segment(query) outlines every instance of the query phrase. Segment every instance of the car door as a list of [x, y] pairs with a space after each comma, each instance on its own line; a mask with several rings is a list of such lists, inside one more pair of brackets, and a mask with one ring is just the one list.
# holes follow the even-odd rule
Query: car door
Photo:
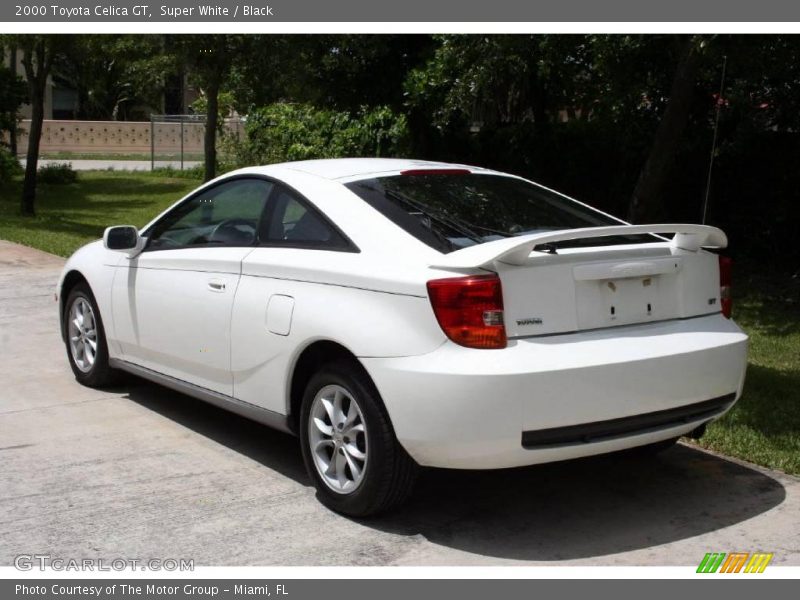
[[285, 387], [290, 366], [296, 354], [298, 339], [297, 330], [305, 314], [326, 297], [331, 287], [315, 284], [314, 271], [323, 254], [354, 252], [355, 247], [336, 226], [303, 197], [283, 185], [276, 184], [270, 199], [259, 245], [243, 260], [242, 275], [233, 311], [231, 331], [232, 339], [232, 369], [234, 377], [234, 392], [237, 399], [280, 413], [286, 413]]
[[225, 395], [233, 394], [230, 364], [230, 320], [233, 303], [240, 277], [242, 260], [257, 245], [259, 228], [272, 184], [262, 178], [239, 177], [205, 188], [178, 205], [144, 232], [146, 247], [138, 256], [123, 262], [115, 275], [112, 294], [114, 333], [124, 360]]

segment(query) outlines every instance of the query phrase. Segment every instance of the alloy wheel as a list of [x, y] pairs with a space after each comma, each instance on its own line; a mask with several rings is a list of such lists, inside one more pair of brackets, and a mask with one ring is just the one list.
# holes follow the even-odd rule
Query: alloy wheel
[[86, 373], [91, 370], [96, 360], [98, 347], [98, 338], [96, 320], [90, 301], [83, 297], [76, 297], [69, 310], [68, 331], [69, 345], [72, 358], [79, 371]]
[[323, 482], [333, 491], [342, 494], [349, 494], [356, 490], [363, 481], [368, 458], [368, 453], [365, 420], [357, 401], [349, 391], [338, 385], [327, 385], [318, 391], [311, 406], [308, 422], [308, 440], [315, 467]]

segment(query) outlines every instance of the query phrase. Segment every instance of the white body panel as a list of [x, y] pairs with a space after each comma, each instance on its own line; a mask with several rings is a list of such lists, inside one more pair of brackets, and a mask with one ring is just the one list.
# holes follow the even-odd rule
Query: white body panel
[[555, 232], [537, 233], [506, 238], [479, 244], [453, 252], [434, 261], [431, 265], [447, 268], [465, 268], [491, 266], [496, 262], [518, 265], [530, 263], [531, 254], [536, 246], [561, 241], [575, 240], [589, 237], [596, 238], [620, 235], [629, 235], [653, 233], [677, 233], [671, 245], [677, 248], [695, 251], [702, 247], [723, 248], [727, 246], [727, 238], [722, 231], [714, 227], [698, 225], [664, 224], [652, 225], [628, 225], [574, 229]]
[[85, 245], [79, 249], [67, 260], [56, 287], [56, 297], [59, 301], [59, 311], [63, 310], [62, 304], [66, 300], [62, 291], [66, 276], [71, 273], [78, 273], [89, 282], [103, 319], [107, 337], [109, 342], [109, 355], [114, 356], [119, 356], [119, 347], [114, 340], [114, 326], [111, 308], [111, 300], [114, 278], [116, 271], [116, 265], [127, 259], [122, 253], [108, 250], [103, 246], [102, 240], [98, 240]]
[[[679, 407], [732, 393], [741, 394], [746, 360], [747, 337], [732, 323], [718, 314], [700, 318], [586, 333], [517, 340], [501, 351], [469, 350], [448, 342], [432, 354], [400, 359], [363, 359], [364, 363], [387, 404], [397, 434], [407, 450], [420, 464], [456, 468], [498, 468], [560, 460], [643, 444], [687, 433], [699, 424], [690, 421], [678, 431], [666, 430], [618, 440], [542, 450], [524, 450], [520, 442], [523, 431], [602, 421]], [[409, 393], [408, 381], [414, 381], [414, 393]]]
[[114, 339], [120, 349], [120, 357], [133, 363], [226, 395], [232, 395], [233, 385], [230, 369], [230, 316], [240, 276], [241, 260], [252, 250], [248, 248], [218, 248], [169, 250], [145, 253], [118, 263], [111, 300], [114, 326]]
[[[501, 468], [565, 459], [639, 445], [687, 433], [709, 418], [603, 441], [531, 450], [521, 446], [522, 432], [601, 422], [683, 407], [727, 395], [739, 398], [745, 374], [747, 336], [719, 312], [720, 292], [716, 256], [699, 249], [702, 244], [725, 246], [724, 234], [714, 228], [678, 225], [655, 226], [659, 232], [678, 231], [675, 240], [636, 245], [565, 249], [554, 255], [530, 251], [543, 240], [583, 238], [592, 231], [549, 232], [485, 243], [443, 255], [395, 225], [341, 184], [372, 176], [397, 174], [404, 169], [453, 167], [413, 160], [347, 160], [276, 165], [242, 170], [222, 178], [247, 174], [272, 178], [296, 190], [340, 228], [360, 251], [348, 252], [281, 247], [207, 247], [125, 253], [108, 251], [100, 242], [87, 245], [69, 259], [58, 287], [77, 273], [88, 281], [104, 320], [111, 358], [137, 365], [251, 407], [291, 416], [290, 385], [297, 361], [305, 349], [320, 340], [334, 342], [353, 354], [367, 370], [381, 395], [400, 443], [420, 464], [458, 468]], [[502, 281], [509, 346], [501, 350], [474, 350], [448, 341], [434, 316], [425, 284], [431, 279], [483, 273], [497, 271]], [[614, 225], [604, 235], [634, 232]]]
[[705, 252], [692, 252], [669, 246], [666, 242], [612, 247], [564, 249], [557, 255], [542, 255], [522, 266], [497, 263], [494, 269], [501, 277], [504, 293], [507, 331], [510, 337], [551, 334], [699, 316], [719, 312], [720, 292], [717, 255]]
[[[380, 276], [369, 279], [368, 270], [357, 265], [364, 257], [359, 254], [344, 255], [340, 260], [350, 265], [347, 275], [341, 278], [350, 285], [333, 285], [329, 281], [337, 272], [316, 273], [301, 255], [308, 250], [269, 248], [257, 248], [244, 260], [242, 277], [232, 318], [232, 365], [235, 395], [238, 399], [286, 414], [289, 404], [288, 389], [293, 365], [304, 348], [318, 340], [336, 341], [358, 357], [383, 357], [420, 355], [431, 351], [445, 342], [445, 337], [435, 320], [427, 297], [358, 287], [368, 285], [381, 289]], [[291, 325], [288, 336], [271, 332], [266, 321], [270, 301], [275, 295], [293, 298]], [[316, 263], [324, 265], [332, 253], [320, 251]], [[403, 283], [398, 279], [389, 289], [395, 289]]]

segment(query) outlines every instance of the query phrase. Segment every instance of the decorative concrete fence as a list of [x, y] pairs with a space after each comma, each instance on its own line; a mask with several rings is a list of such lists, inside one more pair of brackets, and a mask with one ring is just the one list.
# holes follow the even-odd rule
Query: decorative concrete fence
[[[151, 122], [104, 121], [44, 120], [40, 150], [41, 154], [72, 153], [105, 155], [122, 154], [135, 154], [150, 155], [152, 147], [156, 154], [180, 154], [181, 150], [186, 154], [197, 154], [202, 155], [205, 124], [201, 122], [170, 123], [158, 122], [152, 124], [153, 139], [151, 144]], [[29, 120], [23, 120], [20, 125], [18, 140], [19, 153], [25, 153], [28, 143]], [[243, 129], [241, 119], [225, 119], [224, 132], [235, 135], [242, 135]]]

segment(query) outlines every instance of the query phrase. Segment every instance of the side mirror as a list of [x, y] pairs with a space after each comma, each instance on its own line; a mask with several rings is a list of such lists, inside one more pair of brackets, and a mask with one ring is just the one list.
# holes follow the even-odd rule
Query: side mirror
[[115, 251], [135, 251], [140, 250], [141, 238], [136, 227], [132, 226], [116, 226], [106, 228], [104, 232], [103, 241], [105, 248]]

